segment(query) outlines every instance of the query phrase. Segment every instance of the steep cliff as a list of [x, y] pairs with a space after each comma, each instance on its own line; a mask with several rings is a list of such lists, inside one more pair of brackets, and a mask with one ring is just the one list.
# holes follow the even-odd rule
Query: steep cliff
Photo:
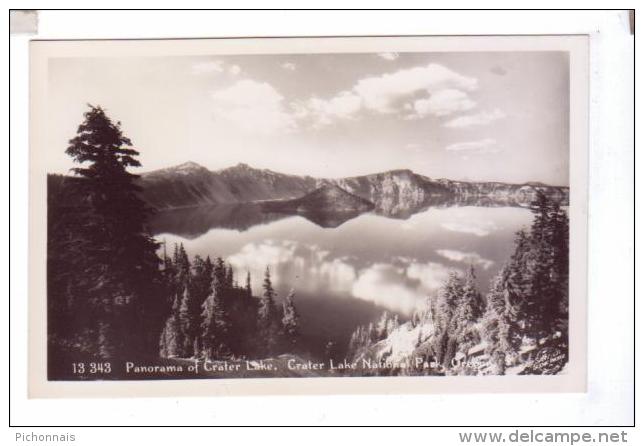
[[539, 183], [511, 184], [496, 182], [468, 182], [443, 179], [432, 179], [409, 170], [396, 170], [368, 175], [336, 179], [326, 179], [284, 174], [264, 169], [256, 169], [244, 164], [216, 171], [211, 171], [195, 163], [190, 162], [174, 167], [142, 174], [140, 181], [144, 200], [153, 208], [161, 210], [219, 204], [246, 203], [273, 200], [285, 200], [301, 198], [321, 187], [333, 185], [354, 196], [359, 197], [373, 204], [375, 212], [386, 216], [405, 218], [425, 207], [459, 204], [464, 205], [489, 205], [524, 206], [530, 204], [539, 190], [565, 205], [568, 203], [568, 188], [544, 185]]

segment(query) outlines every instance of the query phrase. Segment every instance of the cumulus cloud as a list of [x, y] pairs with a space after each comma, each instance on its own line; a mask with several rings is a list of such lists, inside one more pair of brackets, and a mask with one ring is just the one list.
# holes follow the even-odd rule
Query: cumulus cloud
[[[326, 98], [314, 96], [303, 100], [296, 100], [286, 103], [285, 99], [271, 84], [246, 78], [212, 94], [215, 104], [215, 115], [240, 125], [245, 130], [266, 134], [293, 131], [300, 125], [320, 128], [331, 125], [336, 122], [357, 119], [369, 114], [381, 115], [396, 114], [405, 119], [421, 119], [431, 116], [441, 118], [467, 112], [477, 107], [477, 103], [469, 94], [478, 89], [478, 79], [458, 73], [440, 64], [432, 63], [428, 65], [402, 69], [377, 76], [366, 77], [357, 81], [352, 87]], [[447, 127], [458, 128], [484, 125], [506, 117], [500, 109], [453, 117], [443, 125]], [[231, 76], [239, 76], [242, 72], [240, 65], [230, 65], [216, 60], [194, 64], [192, 68], [193, 74], [227, 73]], [[295, 71], [296, 65], [291, 62], [284, 62], [280, 66], [286, 70]]]
[[328, 100], [324, 100], [316, 97], [311, 98], [305, 102], [293, 103], [292, 105], [295, 115], [299, 119], [309, 119], [314, 127], [320, 127], [328, 125], [332, 123], [337, 119], [353, 119], [362, 106], [362, 102], [361, 98], [353, 93], [347, 91], [343, 91], [336, 96]]
[[464, 128], [474, 126], [479, 126], [486, 125], [498, 120], [506, 117], [505, 113], [498, 109], [495, 109], [491, 111], [483, 111], [478, 113], [461, 116], [453, 119], [444, 124], [445, 127], [454, 128]]
[[230, 86], [216, 91], [211, 94], [213, 102], [213, 110], [216, 117], [230, 122], [245, 131], [254, 132], [262, 134], [282, 133], [294, 130], [296, 126], [295, 120], [284, 104], [284, 98], [274, 87], [267, 83], [244, 79], [236, 82]]
[[294, 102], [293, 107], [299, 119], [310, 119], [316, 128], [331, 124], [338, 119], [354, 119], [361, 111], [376, 114], [399, 114], [408, 119], [418, 119], [429, 115], [438, 116], [446, 116], [456, 112], [470, 110], [477, 105], [466, 93], [478, 89], [478, 80], [455, 72], [442, 65], [431, 63], [425, 66], [402, 69], [391, 73], [363, 78], [357, 81], [351, 89], [343, 91], [329, 98], [312, 98], [306, 101]]
[[[367, 77], [359, 80], [350, 88], [326, 98], [316, 96], [303, 100], [297, 100], [287, 104], [284, 97], [270, 84], [249, 79], [241, 80], [231, 86], [213, 93], [218, 116], [240, 124], [244, 130], [262, 133], [284, 132], [295, 130], [298, 124], [319, 128], [341, 121], [356, 119], [366, 113], [377, 114], [397, 114], [407, 119], [420, 119], [429, 116], [443, 117], [475, 108], [477, 103], [467, 93], [478, 89], [477, 79], [462, 75], [442, 65], [431, 63], [425, 66], [403, 69], [378, 76]], [[227, 72], [232, 75], [241, 74], [241, 68], [236, 65], [228, 66], [217, 60], [193, 65], [194, 73]], [[289, 71], [295, 69], [295, 65], [286, 61], [281, 66]]]
[[378, 53], [378, 56], [383, 59], [389, 61], [393, 61], [399, 58], [399, 54], [395, 52], [380, 52], [382, 53]]
[[451, 261], [464, 263], [481, 266], [484, 269], [489, 269], [494, 263], [494, 261], [481, 257], [478, 253], [472, 252], [466, 252], [455, 250], [444, 249], [436, 250], [436, 252], [443, 257]]
[[501, 151], [496, 145], [497, 141], [491, 138], [487, 138], [482, 140], [476, 141], [463, 142], [452, 144], [446, 147], [445, 150], [449, 151], [481, 154], [488, 153], [497, 153]]
[[426, 98], [419, 99], [413, 102], [413, 109], [415, 113], [411, 116], [414, 118], [422, 118], [429, 115], [440, 116], [446, 116], [458, 112], [468, 111], [474, 108], [477, 104], [467, 94], [462, 91], [453, 89], [445, 89], [437, 91]]
[[361, 97], [367, 109], [381, 113], [394, 113], [400, 111], [401, 107], [413, 100], [415, 95], [424, 94], [428, 96], [432, 93], [445, 88], [454, 88], [469, 91], [477, 90], [478, 84], [477, 79], [461, 75], [439, 64], [430, 63], [426, 66], [402, 69], [392, 73], [387, 73], [380, 76], [370, 77], [359, 80], [353, 87], [353, 91]]

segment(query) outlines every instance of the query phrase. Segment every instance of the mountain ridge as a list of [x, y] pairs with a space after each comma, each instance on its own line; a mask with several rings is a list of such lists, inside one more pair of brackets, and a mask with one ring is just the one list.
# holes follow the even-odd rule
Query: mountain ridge
[[299, 198], [288, 200], [277, 200], [264, 202], [263, 207], [270, 211], [281, 211], [308, 214], [331, 212], [366, 212], [371, 210], [375, 207], [373, 203], [363, 198], [349, 192], [337, 185], [328, 183], [322, 185], [313, 191]]
[[514, 205], [527, 203], [536, 196], [537, 191], [541, 191], [563, 204], [568, 202], [568, 187], [545, 185], [535, 182], [517, 184], [498, 182], [474, 182], [443, 179], [434, 179], [416, 173], [409, 169], [398, 169], [371, 174], [341, 178], [319, 178], [281, 173], [266, 169], [257, 169], [243, 163], [219, 170], [210, 170], [196, 163], [190, 161], [180, 165], [148, 172], [141, 174], [139, 181], [142, 191], [142, 197], [149, 206], [159, 211], [199, 206], [298, 199], [325, 185], [335, 185], [348, 193], [373, 203], [377, 213], [390, 216], [405, 216], [422, 207], [434, 205], [449, 197], [461, 197], [465, 200], [476, 198], [488, 198]]

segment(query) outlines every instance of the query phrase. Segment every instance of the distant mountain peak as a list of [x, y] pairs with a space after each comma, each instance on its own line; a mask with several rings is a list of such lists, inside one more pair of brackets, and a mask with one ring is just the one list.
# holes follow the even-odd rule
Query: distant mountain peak
[[272, 171], [272, 170], [254, 167], [242, 162], [236, 164], [236, 165], [221, 169], [216, 172], [226, 175], [241, 176], [265, 176], [274, 177], [274, 176], [289, 177], [293, 175], [284, 174]]
[[374, 204], [368, 200], [353, 194], [335, 184], [324, 184], [313, 191], [299, 198], [290, 200], [277, 200], [264, 203], [264, 207], [269, 210], [278, 211], [293, 211], [298, 213], [351, 212], [365, 212], [374, 209]]
[[219, 172], [246, 172], [257, 171], [259, 172], [263, 170], [259, 169], [258, 169], [251, 166], [245, 163], [241, 162], [233, 166], [227, 167], [219, 170]]
[[201, 170], [206, 169], [206, 168], [195, 162], [191, 161], [186, 162], [178, 165], [171, 169], [180, 170]]
[[178, 165], [161, 169], [148, 172], [143, 174], [144, 177], [159, 178], [163, 178], [169, 176], [178, 175], [185, 176], [195, 174], [203, 173], [207, 173], [210, 171], [208, 169], [193, 161], [189, 161]]
[[373, 174], [343, 178], [329, 179], [281, 173], [253, 167], [241, 162], [223, 169], [210, 170], [191, 160], [175, 166], [142, 174], [140, 182], [144, 190], [144, 197], [149, 206], [158, 210], [227, 203], [244, 203], [274, 201], [286, 201], [273, 205], [275, 209], [311, 213], [317, 210], [333, 212], [366, 211], [375, 208], [379, 214], [393, 216], [409, 216], [411, 211], [453, 197], [459, 197], [463, 200], [491, 197], [495, 199], [523, 203], [529, 202], [537, 190], [542, 190], [566, 202], [568, 198], [568, 189], [543, 185], [536, 183], [516, 185], [493, 182], [477, 182], [451, 181], [447, 179], [432, 179], [415, 173], [409, 169], [397, 169]]

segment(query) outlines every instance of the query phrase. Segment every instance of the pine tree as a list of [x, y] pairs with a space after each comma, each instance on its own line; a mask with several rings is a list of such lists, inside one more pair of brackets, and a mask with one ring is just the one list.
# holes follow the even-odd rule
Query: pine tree
[[554, 204], [551, 209], [550, 219], [550, 223], [552, 227], [552, 254], [553, 258], [552, 265], [551, 278], [556, 297], [552, 303], [551, 310], [555, 314], [553, 320], [554, 329], [561, 333], [563, 342], [567, 345], [568, 341], [569, 291], [569, 225], [567, 213], [560, 208], [558, 204]]
[[291, 351], [296, 346], [300, 333], [300, 323], [299, 316], [295, 307], [294, 298], [295, 295], [294, 290], [291, 290], [283, 304], [282, 330], [284, 335], [286, 347]]
[[278, 318], [275, 300], [276, 295], [272, 285], [269, 268], [267, 266], [263, 284], [263, 294], [260, 300], [258, 311], [258, 326], [260, 333], [260, 353], [270, 355], [274, 353], [277, 344], [278, 326]]
[[179, 293], [176, 293], [171, 310], [170, 316], [167, 319], [159, 341], [159, 355], [164, 358], [179, 357], [184, 356], [184, 339], [182, 330], [180, 313], [182, 304], [182, 300]]
[[231, 265], [226, 266], [225, 275], [226, 286], [229, 290], [230, 289], [234, 288], [234, 275], [233, 270]]
[[354, 359], [358, 353], [360, 349], [368, 345], [368, 341], [365, 326], [359, 325], [354, 331], [351, 336], [350, 339], [347, 354], [347, 358]]
[[175, 250], [173, 256], [173, 269], [174, 275], [172, 289], [174, 293], [173, 304], [170, 317], [171, 321], [170, 325], [166, 324], [166, 329], [179, 330], [175, 337], [178, 345], [176, 349], [173, 353], [173, 356], [183, 357], [192, 355], [192, 343], [194, 339], [193, 332], [194, 328], [190, 326], [193, 316], [193, 305], [191, 301], [191, 272], [190, 274], [191, 265], [183, 244], [175, 245]]
[[248, 270], [246, 278], [246, 282], [245, 287], [246, 295], [248, 298], [252, 298], [253, 296], [252, 291], [251, 280], [251, 276], [249, 271]]
[[200, 326], [200, 304], [197, 300], [195, 295], [186, 288], [183, 295], [179, 312], [179, 319], [182, 336], [182, 356], [188, 357], [192, 355], [197, 357], [199, 352], [197, 340]]
[[175, 243], [173, 252], [172, 259], [173, 264], [177, 265], [180, 261], [179, 244]]
[[391, 333], [398, 329], [400, 325], [399, 319], [397, 314], [394, 314], [389, 320], [387, 324], [387, 336], [391, 335]]
[[381, 315], [380, 319], [377, 321], [376, 325], [377, 339], [382, 340], [386, 338], [388, 334], [388, 323], [390, 318], [390, 314], [388, 311], [384, 311]]
[[480, 342], [480, 334], [478, 330], [477, 323], [484, 311], [484, 302], [482, 297], [476, 286], [475, 282], [476, 278], [473, 266], [470, 266], [466, 275], [463, 287], [463, 293], [457, 303], [456, 311], [454, 316], [455, 322], [455, 330], [453, 335], [457, 344], [457, 351], [462, 353], [467, 357], [470, 349]]
[[369, 344], [378, 342], [380, 340], [379, 338], [378, 331], [373, 323], [374, 322], [370, 322], [367, 327], [367, 336]]
[[433, 350], [438, 362], [442, 364], [444, 368], [449, 368], [452, 360], [456, 352], [456, 345], [452, 338], [456, 336], [457, 328], [457, 318], [454, 316], [464, 293], [464, 286], [463, 281], [456, 272], [451, 272], [438, 295], [433, 301], [431, 305], [434, 325]]
[[483, 318], [484, 337], [487, 342], [487, 352], [493, 360], [494, 374], [504, 374], [506, 362], [511, 362], [515, 360], [522, 342], [522, 333], [521, 322], [518, 318], [517, 301], [514, 297], [508, 278], [508, 270], [505, 266], [496, 276], [491, 289], [486, 298], [486, 311]]
[[559, 208], [558, 204], [548, 199], [543, 193], [539, 192], [536, 199], [532, 204], [531, 208], [535, 216], [530, 230], [529, 243], [529, 249], [525, 266], [525, 325], [526, 335], [533, 339], [540, 340], [551, 336], [557, 331], [567, 331], [568, 269], [568, 219], [566, 214]]
[[213, 273], [215, 279], [216, 286], [218, 287], [218, 291], [223, 292], [227, 289], [227, 270], [226, 265], [224, 261], [221, 257], [217, 257], [214, 262]]
[[229, 316], [226, 312], [222, 297], [218, 291], [220, 287], [215, 276], [213, 280], [213, 284], [209, 295], [202, 305], [201, 344], [203, 349], [203, 353], [206, 360], [211, 360], [226, 356], [230, 353], [226, 341], [229, 329]]
[[190, 277], [188, 284], [184, 289], [179, 315], [183, 337], [183, 349], [186, 356], [198, 357], [201, 353], [200, 336], [202, 304], [209, 294], [212, 277], [213, 266], [209, 257], [204, 261], [198, 254], [194, 259], [192, 267], [192, 273], [187, 273]]
[[473, 266], [470, 266], [466, 274], [463, 289], [463, 293], [458, 305], [458, 315], [459, 323], [472, 323], [479, 319], [483, 312], [485, 304], [481, 295], [476, 286], [476, 276]]
[[180, 292], [182, 292], [189, 285], [191, 278], [190, 269], [191, 271], [191, 264], [187, 254], [182, 242], [175, 250], [173, 262], [174, 260], [175, 267], [175, 279]]
[[441, 290], [437, 304], [437, 310], [441, 327], [447, 330], [453, 327], [453, 317], [464, 293], [464, 285], [462, 280], [457, 273], [451, 271], [446, 282]]
[[81, 180], [75, 182], [75, 193], [83, 197], [83, 215], [76, 216], [82, 223], [82, 233], [74, 235], [85, 241], [82, 255], [72, 261], [78, 267], [76, 273], [88, 282], [84, 294], [93, 309], [93, 321], [97, 335], [97, 355], [111, 350], [126, 355], [126, 349], [132, 352], [149, 353], [153, 340], [150, 335], [160, 331], [162, 304], [158, 301], [160, 281], [156, 251], [157, 245], [145, 230], [145, 222], [149, 212], [139, 197], [140, 188], [136, 183], [138, 176], [128, 172], [128, 168], [141, 166], [136, 157], [140, 154], [133, 149], [130, 139], [124, 136], [118, 123], [113, 123], [102, 108], [89, 105], [90, 109], [84, 115], [85, 121], [78, 127], [77, 136], [70, 140], [66, 153], [83, 166], [71, 169]]
[[495, 373], [504, 373], [506, 365], [517, 363], [519, 349], [524, 342], [539, 345], [559, 333], [564, 344], [567, 344], [568, 314], [568, 218], [565, 212], [560, 209], [558, 204], [548, 199], [543, 193], [539, 192], [531, 207], [534, 214], [534, 219], [529, 231], [519, 231], [515, 240], [515, 249], [508, 263], [495, 278], [491, 291], [487, 295], [487, 304], [483, 322], [483, 330], [487, 343], [493, 369]]

